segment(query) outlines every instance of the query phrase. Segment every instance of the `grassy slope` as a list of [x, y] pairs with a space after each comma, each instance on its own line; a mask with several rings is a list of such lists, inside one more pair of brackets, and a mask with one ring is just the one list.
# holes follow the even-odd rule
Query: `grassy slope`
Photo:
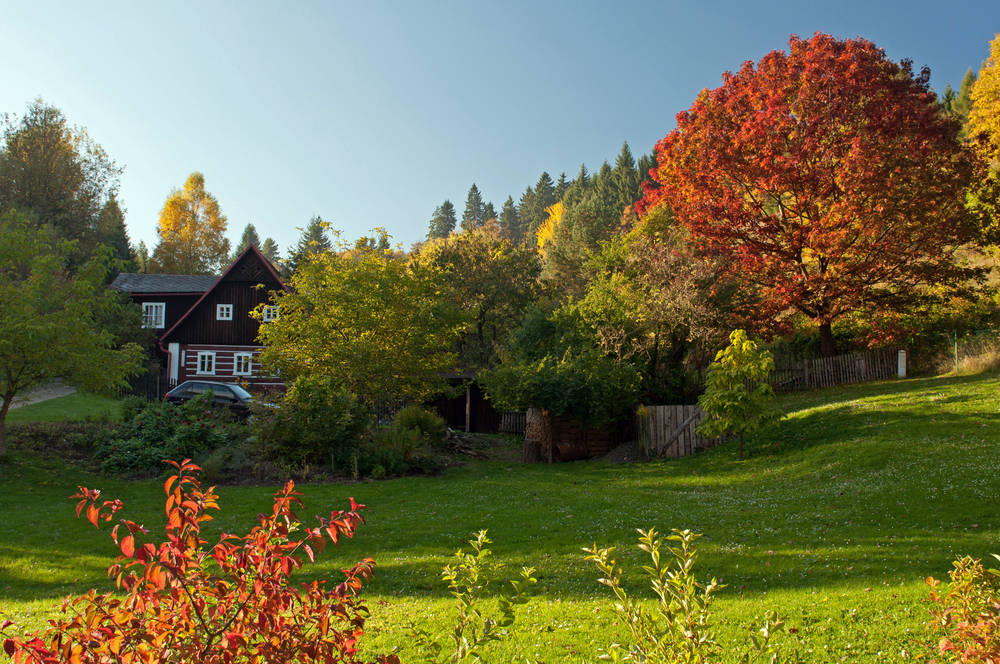
[[7, 423], [32, 422], [51, 422], [86, 419], [84, 418], [114, 419], [118, 417], [119, 407], [120, 402], [110, 398], [87, 393], [77, 392], [65, 396], [20, 407], [9, 411], [7, 418]]
[[[622, 559], [633, 568], [641, 561], [633, 546], [635, 527], [686, 527], [704, 533], [698, 569], [728, 583], [715, 606], [720, 642], [746, 641], [745, 634], [768, 609], [787, 615], [808, 661], [907, 661], [924, 652], [926, 610], [924, 576], [945, 576], [953, 558], [963, 553], [982, 556], [999, 549], [1000, 515], [994, 505], [1000, 490], [999, 380], [983, 376], [909, 381], [795, 395], [782, 401], [790, 414], [776, 434], [756, 443], [753, 459], [736, 461], [729, 446], [689, 459], [623, 466], [595, 462], [531, 467], [493, 463], [452, 471], [442, 477], [306, 487], [306, 516], [342, 506], [349, 494], [369, 505], [369, 522], [357, 539], [322, 557], [312, 572], [336, 578], [338, 569], [363, 556], [372, 555], [379, 564], [378, 577], [367, 593], [374, 612], [371, 646], [382, 651], [406, 643], [404, 623], [413, 618], [442, 627], [450, 624], [451, 602], [438, 578], [440, 567], [471, 532], [488, 527], [497, 559], [514, 569], [527, 563], [539, 569], [536, 597], [521, 615], [513, 639], [493, 650], [491, 661], [511, 661], [516, 654], [549, 662], [595, 660], [599, 648], [617, 639], [608, 597], [579, 550], [593, 542], [619, 545]], [[74, 520], [68, 496], [79, 482], [125, 499], [131, 516], [153, 527], [160, 522], [159, 482], [116, 482], [67, 470], [59, 461], [16, 457], [0, 473], [0, 611], [36, 626], [64, 594], [107, 584], [103, 572], [113, 551], [105, 536]], [[222, 488], [222, 514], [215, 527], [245, 530], [254, 515], [268, 506], [270, 489]], [[646, 593], [646, 584], [634, 575], [636, 592]]]

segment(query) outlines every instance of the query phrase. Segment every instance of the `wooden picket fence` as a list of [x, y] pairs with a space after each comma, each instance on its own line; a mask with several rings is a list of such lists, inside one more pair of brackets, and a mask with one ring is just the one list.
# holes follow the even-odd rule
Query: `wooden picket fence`
[[696, 428], [706, 414], [698, 405], [667, 405], [643, 407], [637, 415], [637, 428], [640, 446], [647, 457], [684, 457], [718, 445], [725, 439], [721, 438], [708, 439], [698, 435]]
[[500, 419], [499, 432], [514, 435], [522, 435], [525, 433], [526, 421], [526, 414], [524, 411], [516, 412], [512, 411], [502, 412]]
[[787, 360], [776, 357], [776, 368], [769, 376], [767, 381], [776, 392], [786, 392], [825, 387], [832, 387], [845, 384], [896, 378], [898, 374], [899, 351], [895, 349], [877, 349], [850, 353], [826, 358], [815, 358], [796, 360]]

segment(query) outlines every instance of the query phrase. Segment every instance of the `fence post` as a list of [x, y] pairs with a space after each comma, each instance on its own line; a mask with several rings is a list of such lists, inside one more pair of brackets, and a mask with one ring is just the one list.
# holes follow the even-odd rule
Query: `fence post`
[[897, 356], [897, 377], [901, 379], [906, 378], [907, 370], [907, 351], [904, 349], [899, 349]]

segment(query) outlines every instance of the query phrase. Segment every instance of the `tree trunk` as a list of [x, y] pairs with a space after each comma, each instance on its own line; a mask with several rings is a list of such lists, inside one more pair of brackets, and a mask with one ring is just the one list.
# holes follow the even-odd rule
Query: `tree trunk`
[[831, 322], [822, 322], [819, 327], [821, 353], [823, 357], [831, 357], [836, 354], [836, 350], [834, 338], [832, 334]]
[[1, 406], [0, 404], [0, 462], [4, 461], [7, 457], [6, 440], [6, 433], [5, 429], [6, 425], [6, 418], [10, 405], [11, 399], [9, 398], [0, 397], [4, 400]]

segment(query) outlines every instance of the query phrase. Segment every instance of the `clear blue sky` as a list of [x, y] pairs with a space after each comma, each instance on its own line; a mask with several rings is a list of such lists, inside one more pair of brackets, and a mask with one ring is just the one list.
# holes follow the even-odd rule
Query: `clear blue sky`
[[125, 170], [120, 186], [132, 240], [154, 244], [158, 213], [168, 193], [199, 169], [229, 219], [229, 236], [235, 241], [248, 221], [286, 250], [312, 215], [320, 214], [351, 239], [381, 225], [406, 246], [422, 237], [435, 206], [449, 197], [461, 212], [469, 185], [474, 181], [498, 209], [508, 194], [516, 198], [541, 172], [574, 174], [582, 161], [592, 170], [615, 156], [626, 139], [636, 155], [650, 151], [702, 88], [718, 86], [722, 72], [787, 44], [789, 34], [810, 35], [815, 31], [871, 39], [892, 57], [931, 67], [934, 88], [957, 87], [967, 67], [978, 69], [1000, 27], [1000, 2], [825, 2], [529, 2], [141, 2], [53, 3], [5, 2], [0, 50], [0, 110], [19, 115], [35, 96], [61, 108], [72, 123], [83, 126]]

